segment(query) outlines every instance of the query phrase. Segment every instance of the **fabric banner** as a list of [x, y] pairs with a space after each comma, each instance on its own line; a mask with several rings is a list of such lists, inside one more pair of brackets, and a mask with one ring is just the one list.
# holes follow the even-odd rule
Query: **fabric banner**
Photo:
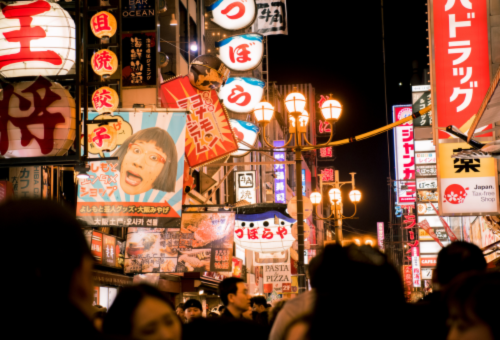
[[286, 0], [256, 0], [257, 6], [257, 17], [254, 24], [254, 28], [253, 32], [261, 34], [265, 36], [272, 35], [288, 35], [287, 9], [286, 4]]
[[192, 112], [187, 118], [187, 129], [185, 149], [186, 158], [188, 163], [191, 168], [195, 168], [229, 155], [238, 149], [237, 142], [230, 124], [228, 114], [225, 108], [220, 101], [215, 90], [207, 91], [200, 91], [192, 86], [187, 76], [181, 76], [165, 82], [161, 85], [162, 105], [169, 108], [186, 108]]
[[185, 213], [182, 217], [182, 223], [180, 228], [129, 228], [127, 238], [125, 257], [125, 273], [202, 272], [232, 272], [232, 259], [235, 213]]
[[[130, 226], [151, 227], [180, 227], [184, 165], [186, 114], [179, 112], [121, 112], [107, 117], [118, 121], [105, 125], [107, 130], [94, 129], [89, 138], [89, 158], [108, 157], [120, 157], [117, 161], [90, 162], [89, 178], [79, 180], [77, 211], [77, 218], [90, 226], [126, 227]], [[105, 152], [94, 145], [113, 138], [117, 138]], [[94, 120], [98, 117], [98, 113], [89, 113], [89, 119]]]

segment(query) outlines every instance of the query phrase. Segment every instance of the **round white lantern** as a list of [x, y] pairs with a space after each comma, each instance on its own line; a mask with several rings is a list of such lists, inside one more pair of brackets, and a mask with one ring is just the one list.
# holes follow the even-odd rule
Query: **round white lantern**
[[74, 64], [76, 59], [75, 23], [69, 14], [58, 4], [45, 1], [17, 1], [0, 7], [0, 75], [7, 78], [13, 77], [34, 76], [42, 75], [46, 76], [63, 75], [67, 74]]
[[106, 11], [102, 11], [95, 14], [91, 19], [90, 25], [93, 33], [96, 37], [100, 38], [102, 43], [109, 43], [109, 39], [114, 36], [117, 30], [117, 22], [114, 16], [110, 13]]
[[101, 87], [94, 92], [92, 96], [92, 103], [95, 110], [100, 113], [111, 113], [115, 111], [118, 107], [119, 103], [119, 97], [116, 91], [109, 87]]
[[96, 74], [101, 76], [106, 79], [116, 72], [118, 68], [118, 59], [115, 53], [108, 49], [102, 49], [93, 54], [91, 61], [92, 69]]
[[51, 82], [48, 78], [39, 77], [33, 81], [26, 81], [13, 84], [7, 83], [2, 83], [2, 100], [8, 109], [2, 112], [3, 118], [7, 120], [7, 124], [0, 126], [0, 157], [10, 158], [25, 157], [58, 156], [64, 155], [73, 143], [76, 135], [76, 107], [75, 102], [68, 91], [58, 83]]

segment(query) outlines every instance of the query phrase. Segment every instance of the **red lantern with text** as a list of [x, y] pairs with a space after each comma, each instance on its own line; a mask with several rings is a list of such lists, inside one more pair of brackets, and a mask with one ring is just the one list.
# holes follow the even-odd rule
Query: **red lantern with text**
[[113, 125], [109, 125], [105, 124], [100, 126], [94, 125], [89, 126], [89, 139], [90, 149], [92, 149], [92, 153], [100, 153], [103, 151], [110, 151], [116, 149], [117, 139], [117, 132]]
[[116, 91], [109, 87], [101, 87], [94, 92], [92, 96], [92, 100], [93, 106], [96, 111], [100, 113], [110, 113], [114, 112], [117, 108], [119, 103], [119, 97]]
[[7, 78], [14, 77], [45, 75], [43, 76], [66, 75], [74, 65], [76, 58], [75, 24], [70, 15], [59, 4], [40, 1], [15, 1], [8, 4], [1, 3], [0, 12], [0, 75]]
[[106, 11], [102, 11], [95, 14], [91, 19], [90, 25], [93, 33], [95, 36], [101, 39], [101, 43], [109, 43], [109, 39], [115, 35], [117, 28], [117, 22], [114, 16], [110, 13]]
[[118, 67], [118, 59], [115, 53], [110, 50], [106, 49], [102, 49], [97, 52], [92, 56], [91, 63], [93, 71], [98, 75], [99, 75], [106, 79], [116, 72]]
[[76, 109], [75, 102], [68, 91], [59, 84], [52, 82], [48, 79], [40, 76], [36, 80], [21, 82], [14, 84], [1, 82], [3, 96], [0, 100], [0, 157], [8, 158], [25, 157], [56, 156], [64, 155], [73, 143], [76, 133]]

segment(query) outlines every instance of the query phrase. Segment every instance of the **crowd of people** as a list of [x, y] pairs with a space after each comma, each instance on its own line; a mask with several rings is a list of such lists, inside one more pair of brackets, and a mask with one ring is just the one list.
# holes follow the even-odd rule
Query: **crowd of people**
[[357, 339], [380, 337], [384, 339], [439, 339], [458, 340], [481, 339], [487, 340], [500, 339], [500, 273], [487, 271], [483, 254], [477, 246], [464, 242], [455, 242], [440, 251], [433, 281], [434, 292], [416, 303], [407, 303], [404, 298], [401, 276], [383, 254], [370, 246], [326, 246], [322, 253], [312, 259], [309, 265], [309, 275], [312, 289], [290, 300], [277, 302], [271, 307], [263, 296], [250, 296], [246, 282], [237, 278], [227, 278], [219, 284], [219, 296], [224, 306], [204, 317], [201, 303], [194, 298], [176, 306], [157, 288], [144, 284], [122, 288], [108, 311], [93, 305], [93, 259], [80, 226], [71, 213], [59, 205], [46, 201], [11, 201], [0, 206], [7, 248], [3, 247], [6, 255], [4, 276], [8, 285], [4, 291], [8, 310], [4, 328], [12, 328], [20, 338], [77, 339], [193, 340], [207, 338], [249, 340], [318, 340], [327, 337]]

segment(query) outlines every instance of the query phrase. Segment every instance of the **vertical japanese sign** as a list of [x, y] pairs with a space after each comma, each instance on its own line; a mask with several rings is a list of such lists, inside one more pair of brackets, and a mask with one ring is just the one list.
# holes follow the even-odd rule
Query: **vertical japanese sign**
[[320, 159], [321, 158], [332, 158], [333, 156], [333, 147], [329, 146], [328, 147], [320, 148], [318, 151]]
[[411, 298], [412, 278], [412, 266], [410, 265], [404, 265], [403, 268], [403, 276], [404, 292], [405, 298], [407, 302], [410, 302]]
[[[397, 186], [396, 204], [406, 204], [416, 202], [415, 163], [414, 143], [413, 132], [413, 124], [409, 122], [394, 128], [395, 160]], [[412, 113], [412, 105], [397, 105], [393, 107], [393, 121], [396, 122], [411, 115]]]
[[42, 166], [33, 166], [31, 167], [13, 167], [9, 168], [9, 182], [11, 182], [13, 187], [13, 193], [15, 198], [41, 198], [42, 188]]
[[244, 200], [252, 204], [256, 204], [256, 186], [255, 182], [256, 172], [254, 169], [249, 171], [235, 171], [236, 194], [236, 198], [237, 202]]
[[302, 189], [302, 193], [303, 197], [306, 196], [306, 171], [305, 169], [301, 169], [301, 177]]
[[[117, 118], [115, 129], [121, 141], [112, 152], [90, 153], [90, 157], [95, 158], [112, 156], [119, 157], [118, 161], [99, 161], [90, 162], [89, 179], [79, 179], [77, 209], [77, 218], [91, 226], [104, 226], [127, 227], [131, 226], [150, 227], [179, 227], [182, 207], [182, 196], [184, 164], [186, 112], [149, 112], [145, 113], [133, 112], [120, 112], [108, 117]], [[93, 120], [98, 117], [98, 113], [89, 113], [89, 119]], [[101, 134], [93, 137], [100, 139], [107, 136]]]
[[440, 138], [448, 138], [448, 134], [437, 130], [438, 126], [443, 127], [454, 125], [466, 132], [470, 127], [490, 85], [488, 23], [487, 1], [451, 0], [432, 0], [429, 13], [432, 48], [431, 52], [432, 60], [431, 66], [433, 106], [436, 121], [433, 125]]
[[439, 156], [440, 178], [441, 187], [439, 200], [440, 202], [440, 211], [443, 215], [452, 214], [485, 214], [490, 213], [494, 214], [499, 211], [498, 200], [497, 169], [497, 164], [495, 158], [461, 159], [456, 159], [451, 157], [453, 153], [472, 148], [467, 143], [441, 143], [439, 146]]
[[[431, 95], [431, 85], [421, 85], [419, 86], [412, 86], [412, 97], [413, 113], [416, 113], [423, 109], [427, 107], [432, 104]], [[413, 120], [414, 127], [432, 126], [432, 111], [430, 111], [416, 119]]]
[[102, 264], [102, 240], [103, 234], [99, 232], [95, 231], [92, 232], [91, 243], [91, 253], [94, 257], [96, 261], [98, 264]]
[[272, 35], [288, 35], [287, 14], [286, 0], [256, 0], [257, 6], [257, 18], [255, 22], [254, 32], [259, 33], [265, 36]]
[[[275, 203], [286, 203], [286, 177], [285, 168], [286, 168], [284, 164], [274, 164], [274, 170], [275, 176], [274, 183], [275, 199]], [[280, 149], [274, 152], [274, 158], [281, 162], [286, 160], [284, 149]], [[285, 142], [286, 141], [281, 140], [273, 141], [273, 147], [280, 147], [284, 146]]]
[[102, 235], [102, 264], [113, 267], [116, 267], [116, 238], [112, 236], [103, 234], [105, 235]]
[[335, 172], [334, 168], [324, 168], [319, 170], [322, 176], [322, 182], [334, 182], [335, 180]]
[[235, 213], [183, 213], [181, 228], [130, 228], [127, 237], [125, 256], [125, 273], [150, 273], [173, 272], [232, 272], [232, 255], [235, 217]]
[[156, 33], [152, 32], [150, 33], [132, 33], [122, 34], [122, 86], [156, 86], [157, 80], [157, 66], [156, 58], [157, 54], [156, 39]]
[[421, 287], [421, 282], [420, 263], [419, 248], [420, 247], [416, 246], [411, 248], [412, 262], [412, 277], [413, 287]]
[[238, 149], [238, 145], [232, 128], [229, 122], [229, 118], [227, 112], [219, 99], [215, 90], [207, 91], [200, 91], [192, 86], [187, 76], [181, 76], [173, 79], [161, 84], [162, 106], [172, 108], [185, 108], [193, 112], [187, 116], [187, 130], [185, 146], [186, 159], [190, 167], [194, 168], [221, 158], [232, 153]]
[[377, 222], [377, 234], [378, 246], [380, 251], [383, 252], [385, 251], [384, 243], [385, 235], [384, 226], [384, 222]]
[[121, 22], [123, 32], [132, 31], [156, 30], [155, 13], [155, 0], [120, 0], [122, 3], [122, 24]]

